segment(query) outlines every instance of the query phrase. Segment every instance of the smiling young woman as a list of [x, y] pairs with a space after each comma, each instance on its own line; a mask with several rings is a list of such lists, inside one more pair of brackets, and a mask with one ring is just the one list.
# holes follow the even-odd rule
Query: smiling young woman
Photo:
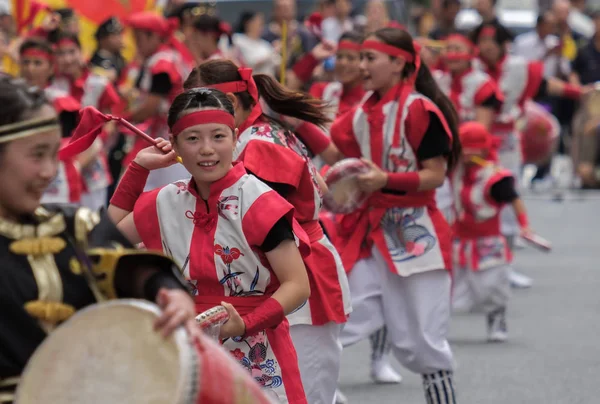
[[[306, 235], [293, 219], [293, 207], [276, 192], [247, 172], [242, 162], [232, 162], [237, 139], [232, 102], [224, 93], [214, 89], [200, 88], [184, 92], [175, 99], [170, 109], [168, 122], [173, 138], [172, 145], [166, 141], [140, 151], [124, 176], [112, 199], [109, 214], [119, 222], [118, 227], [134, 242], [143, 242], [147, 248], [164, 251], [182, 266], [184, 274], [192, 288], [197, 310], [201, 312], [216, 305], [223, 304], [229, 312], [230, 320], [222, 327], [220, 337], [224, 345], [267, 391], [282, 403], [307, 404], [299, 373], [296, 352], [292, 343], [286, 315], [305, 303], [311, 291], [302, 257], [294, 235], [305, 241]], [[188, 181], [181, 181], [145, 193], [141, 193], [150, 170], [173, 165], [177, 154], [193, 178]], [[310, 251], [302, 240], [300, 246], [305, 255]]]

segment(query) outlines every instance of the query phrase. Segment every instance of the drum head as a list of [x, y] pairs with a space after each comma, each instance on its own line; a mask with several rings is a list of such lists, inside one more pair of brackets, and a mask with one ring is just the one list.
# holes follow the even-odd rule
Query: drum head
[[369, 166], [359, 159], [353, 158], [348, 158], [340, 161], [331, 167], [328, 171], [324, 179], [329, 189], [323, 200], [325, 209], [333, 213], [342, 213], [340, 214], [350, 213], [359, 208], [368, 198], [369, 194], [360, 190], [357, 180], [358, 176], [369, 171]]
[[80, 311], [53, 332], [34, 353], [23, 374], [17, 391], [16, 400], [17, 404], [49, 403], [58, 404], [79, 403], [94, 404], [121, 403], [134, 404], [193, 403], [198, 378], [195, 353], [184, 329], [177, 329], [167, 340], [153, 330], [153, 323], [160, 314], [159, 308], [151, 303], [135, 300], [120, 300], [95, 305]]

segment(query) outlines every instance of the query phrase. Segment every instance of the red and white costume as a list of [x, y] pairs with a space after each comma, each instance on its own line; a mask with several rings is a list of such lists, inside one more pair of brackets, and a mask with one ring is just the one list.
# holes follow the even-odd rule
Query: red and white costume
[[485, 166], [459, 166], [453, 175], [453, 185], [457, 220], [454, 226], [456, 242], [454, 250], [454, 265], [456, 277], [454, 281], [453, 308], [459, 311], [468, 311], [481, 307], [486, 313], [505, 307], [509, 296], [508, 266], [511, 260], [511, 253], [505, 238], [500, 232], [500, 212], [503, 205], [491, 198], [491, 188], [501, 180], [512, 177], [511, 172], [498, 166], [492, 162]]
[[[353, 311], [341, 335], [342, 345], [347, 346], [360, 341], [386, 324], [389, 338], [395, 356], [404, 366], [415, 372], [426, 375], [441, 371], [450, 371], [454, 368], [452, 353], [446, 339], [450, 310], [450, 287], [451, 241], [450, 228], [436, 206], [434, 190], [421, 192], [408, 192], [405, 196], [376, 192], [359, 211], [345, 216], [342, 222], [354, 222], [354, 231], [340, 234], [345, 240], [339, 244], [345, 246], [341, 252], [344, 265], [352, 269], [348, 276], [353, 295]], [[373, 92], [368, 92], [361, 104], [335, 122], [331, 131], [333, 141], [346, 157], [367, 158], [386, 171], [392, 173], [417, 172], [420, 166], [415, 154], [429, 125], [429, 112], [434, 113], [443, 125], [447, 135], [452, 137], [444, 117], [432, 101], [414, 91], [410, 83], [402, 83], [392, 88], [380, 101]], [[371, 256], [360, 260], [361, 247], [365, 245], [372, 247]]]
[[[539, 62], [530, 62], [521, 57], [512, 55], [507, 55], [492, 69], [482, 63], [479, 63], [480, 68], [493, 78], [504, 97], [502, 108], [497, 115], [491, 130], [492, 134], [500, 140], [498, 155], [501, 166], [511, 171], [516, 177], [520, 177], [520, 169], [522, 164], [521, 145], [519, 135], [515, 126], [516, 120], [522, 116], [525, 101], [534, 97], [538, 92], [543, 79], [544, 64]], [[519, 235], [519, 227], [513, 211], [507, 208], [502, 214], [502, 233], [508, 236]]]
[[[85, 68], [80, 78], [74, 80], [65, 76], [58, 76], [53, 79], [50, 85], [46, 90], [46, 94], [67, 94], [80, 103], [82, 107], [92, 106], [103, 111], [111, 111], [121, 103], [120, 98], [109, 78], [92, 73]], [[94, 210], [105, 206], [107, 199], [107, 187], [112, 183], [106, 151], [102, 150], [96, 158], [87, 166], [82, 168], [81, 173], [83, 181], [83, 191], [81, 198], [82, 205]]]
[[343, 114], [355, 106], [358, 105], [364, 96], [365, 92], [361, 85], [357, 85], [351, 88], [344, 88], [341, 82], [317, 82], [312, 85], [310, 89], [310, 94], [316, 98], [322, 99], [328, 103], [328, 111], [332, 120]]
[[239, 72], [243, 81], [210, 85], [224, 92], [238, 91], [245, 87], [257, 102], [247, 120], [238, 128], [240, 133], [233, 158], [243, 162], [248, 171], [264, 181], [284, 185], [290, 189], [284, 197], [295, 207], [295, 217], [309, 237], [312, 254], [304, 259], [310, 281], [311, 295], [307, 303], [288, 316], [291, 326], [291, 332], [297, 352], [303, 382], [309, 402], [333, 403], [339, 371], [341, 351], [338, 341], [340, 325], [344, 323], [351, 310], [348, 281], [338, 253], [323, 232], [318, 220], [321, 206], [321, 194], [316, 179], [316, 170], [310, 159], [304, 146], [291, 132], [273, 122], [266, 120], [258, 102], [258, 91], [252, 76], [252, 69], [240, 68]]
[[[142, 194], [136, 204], [133, 212], [135, 224], [145, 246], [150, 249], [158, 249], [171, 256], [181, 267], [186, 278], [193, 287], [193, 293], [198, 313], [226, 301], [234, 305], [241, 316], [251, 311], [271, 296], [280, 285], [259, 246], [277, 221], [286, 215], [291, 222], [294, 208], [274, 191], [253, 176], [247, 174], [243, 164], [238, 162], [223, 178], [211, 184], [209, 200], [205, 201], [198, 196], [193, 180], [177, 182]], [[270, 328], [243, 339], [239, 338], [228, 339], [223, 344], [267, 391], [282, 403], [307, 404], [303, 390], [297, 363], [296, 353], [290, 336], [288, 323], [286, 319], [275, 328]]]
[[[476, 109], [489, 98], [498, 94], [497, 86], [491, 77], [485, 73], [479, 70], [470, 68], [460, 75], [454, 75], [448, 71], [436, 70], [432, 73], [439, 87], [451, 100], [459, 117], [460, 122], [468, 122], [476, 119]], [[436, 198], [438, 206], [450, 224], [454, 221], [453, 197], [448, 178], [442, 187], [438, 188], [436, 192]]]

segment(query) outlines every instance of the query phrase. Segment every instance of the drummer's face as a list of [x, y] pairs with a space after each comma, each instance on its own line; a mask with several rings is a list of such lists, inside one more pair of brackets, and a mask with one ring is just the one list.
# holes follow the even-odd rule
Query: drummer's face
[[[382, 52], [371, 49], [366, 49], [361, 52], [361, 57], [360, 68], [363, 79], [363, 86], [366, 91], [376, 91], [382, 96], [390, 89], [400, 82], [402, 71], [405, 65], [405, 61], [402, 57], [394, 58]], [[381, 42], [377, 37], [371, 36], [366, 40]]]
[[478, 48], [480, 53], [480, 57], [488, 64], [495, 64], [499, 61], [502, 54], [502, 49], [500, 45], [496, 42], [494, 38], [486, 37], [482, 37], [478, 42]]
[[[0, 153], [0, 182], [2, 189], [0, 193], [0, 216], [10, 219], [17, 220], [21, 215], [31, 214], [39, 207], [42, 196], [56, 175], [58, 170], [59, 163], [57, 155], [60, 146], [61, 134], [58, 128], [11, 141], [2, 145], [3, 149]], [[45, 105], [35, 114], [36, 118], [42, 119], [55, 117], [56, 114], [51, 106]]]
[[360, 53], [357, 51], [345, 49], [339, 49], [336, 54], [335, 75], [336, 79], [343, 84], [350, 84], [361, 79], [360, 64]]
[[234, 148], [237, 134], [224, 124], [209, 123], [192, 126], [186, 129], [179, 134], [173, 143], [175, 151], [182, 158], [184, 167], [191, 173], [199, 188], [216, 181], [225, 176], [232, 166]]
[[[454, 60], [450, 58], [444, 61], [444, 63], [450, 72], [455, 73], [461, 72], [469, 68], [470, 64], [470, 60]], [[449, 41], [446, 47], [445, 52], [449, 54], [463, 54], [467, 55], [471, 52], [467, 45], [457, 41]]]

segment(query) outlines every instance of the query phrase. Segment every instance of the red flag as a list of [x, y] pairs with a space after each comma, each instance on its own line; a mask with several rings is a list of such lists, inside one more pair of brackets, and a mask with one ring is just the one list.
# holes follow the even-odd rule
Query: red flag
[[78, 125], [70, 139], [69, 143], [60, 149], [59, 154], [59, 158], [62, 160], [73, 157], [81, 153], [91, 147], [95, 140], [102, 131], [103, 125], [114, 119], [112, 116], [108, 116], [103, 114], [94, 107], [85, 107], [80, 112], [80, 117]]
[[31, 25], [34, 21], [36, 16], [42, 11], [48, 11], [52, 9], [48, 5], [38, 2], [34, 0], [12, 0], [13, 10], [13, 15], [15, 19], [17, 26], [17, 32], [22, 33], [24, 29]]

